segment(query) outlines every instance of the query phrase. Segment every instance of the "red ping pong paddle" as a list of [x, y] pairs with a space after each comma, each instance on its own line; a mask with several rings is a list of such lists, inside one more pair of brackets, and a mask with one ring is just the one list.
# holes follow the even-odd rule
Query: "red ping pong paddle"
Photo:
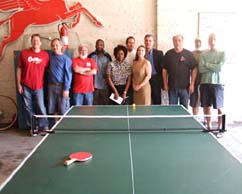
[[76, 152], [69, 155], [70, 160], [66, 160], [64, 161], [64, 165], [68, 166], [69, 165], [75, 162], [76, 161], [84, 162], [85, 161], [89, 160], [94, 156], [90, 153], [88, 152]]

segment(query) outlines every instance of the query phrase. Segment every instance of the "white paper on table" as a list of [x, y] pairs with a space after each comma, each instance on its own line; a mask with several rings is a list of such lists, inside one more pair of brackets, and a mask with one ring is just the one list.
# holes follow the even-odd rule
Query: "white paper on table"
[[119, 96], [118, 99], [115, 99], [114, 97], [114, 93], [112, 93], [109, 98], [115, 102], [119, 104], [122, 104], [123, 100], [123, 98]]

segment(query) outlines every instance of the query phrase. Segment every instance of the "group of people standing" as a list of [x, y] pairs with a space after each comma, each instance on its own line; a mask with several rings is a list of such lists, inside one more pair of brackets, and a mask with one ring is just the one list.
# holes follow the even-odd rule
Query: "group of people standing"
[[[115, 103], [108, 98], [112, 92], [116, 100], [119, 96], [123, 98], [123, 104], [151, 105], [152, 104], [158, 105], [162, 104], [161, 93], [162, 89], [168, 92], [170, 104], [180, 104], [187, 108], [190, 99], [190, 104], [193, 108], [193, 113], [197, 114], [200, 103], [199, 96], [201, 90], [201, 105], [204, 109], [205, 114], [211, 114], [211, 104], [221, 115], [223, 104], [223, 83], [220, 75], [221, 69], [224, 63], [224, 53], [217, 50], [215, 46], [216, 38], [214, 33], [210, 35], [208, 41], [210, 49], [206, 51], [200, 52], [201, 40], [195, 39], [195, 45], [197, 49], [193, 52], [183, 48], [183, 35], [174, 35], [173, 40], [174, 48], [170, 49], [164, 56], [163, 52], [154, 48], [154, 37], [150, 34], [145, 35], [144, 40], [144, 45], [140, 45], [135, 50], [135, 37], [129, 36], [126, 40], [126, 45], [117, 45], [113, 50], [114, 60], [105, 49], [105, 45], [102, 39], [97, 40], [95, 46], [95, 50], [89, 54], [88, 47], [86, 44], [81, 44], [78, 48], [79, 56], [75, 58], [71, 59], [63, 53], [63, 48], [60, 39], [56, 38], [51, 41], [51, 46], [52, 50], [49, 54], [41, 49], [41, 39], [39, 34], [33, 34], [31, 37], [31, 48], [26, 49], [21, 52], [17, 69], [17, 84], [19, 93], [23, 96], [24, 108], [26, 115], [27, 125], [31, 128], [31, 119], [34, 114], [42, 115], [51, 114], [64, 114], [70, 106], [70, 96], [72, 97], [71, 101], [73, 105], [106, 105]], [[50, 126], [49, 121], [45, 117], [38, 120], [36, 130], [32, 131], [32, 135], [37, 135], [39, 129], [48, 131]], [[43, 96], [44, 75], [47, 70], [48, 74], [48, 108], [46, 112]], [[207, 116], [207, 127], [211, 128], [211, 120]], [[221, 127], [221, 122], [219, 117], [219, 127]]]

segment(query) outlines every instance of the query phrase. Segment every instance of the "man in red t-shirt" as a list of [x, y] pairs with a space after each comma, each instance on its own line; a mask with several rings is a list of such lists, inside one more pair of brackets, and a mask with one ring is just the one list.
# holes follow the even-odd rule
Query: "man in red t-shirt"
[[41, 115], [46, 115], [46, 108], [44, 104], [43, 90], [44, 82], [44, 73], [48, 66], [49, 62], [49, 54], [45, 51], [41, 50], [41, 40], [39, 34], [33, 34], [31, 37], [31, 48], [26, 49], [21, 52], [19, 59], [17, 70], [17, 82], [18, 92], [22, 95], [23, 99], [25, 113], [26, 119], [26, 123], [28, 127], [33, 129], [31, 132], [32, 136], [36, 136], [38, 133], [38, 129], [48, 130], [48, 120], [45, 118], [40, 119], [37, 121], [35, 126], [31, 126], [31, 119], [34, 114]]
[[97, 72], [97, 67], [96, 62], [92, 59], [87, 57], [88, 55], [88, 49], [87, 45], [82, 44], [84, 45], [80, 45], [78, 49], [79, 51], [80, 56], [76, 58], [73, 59], [72, 64], [72, 68], [74, 73], [73, 76], [73, 101], [74, 105], [92, 105], [93, 103], [94, 82], [94, 76]]

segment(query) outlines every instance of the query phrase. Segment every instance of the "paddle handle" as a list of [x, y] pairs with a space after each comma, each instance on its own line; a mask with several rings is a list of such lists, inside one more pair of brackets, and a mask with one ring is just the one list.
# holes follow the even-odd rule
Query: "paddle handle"
[[69, 165], [75, 162], [76, 161], [78, 160], [76, 158], [72, 158], [74, 159], [66, 160], [64, 161], [64, 165], [68, 166]]

